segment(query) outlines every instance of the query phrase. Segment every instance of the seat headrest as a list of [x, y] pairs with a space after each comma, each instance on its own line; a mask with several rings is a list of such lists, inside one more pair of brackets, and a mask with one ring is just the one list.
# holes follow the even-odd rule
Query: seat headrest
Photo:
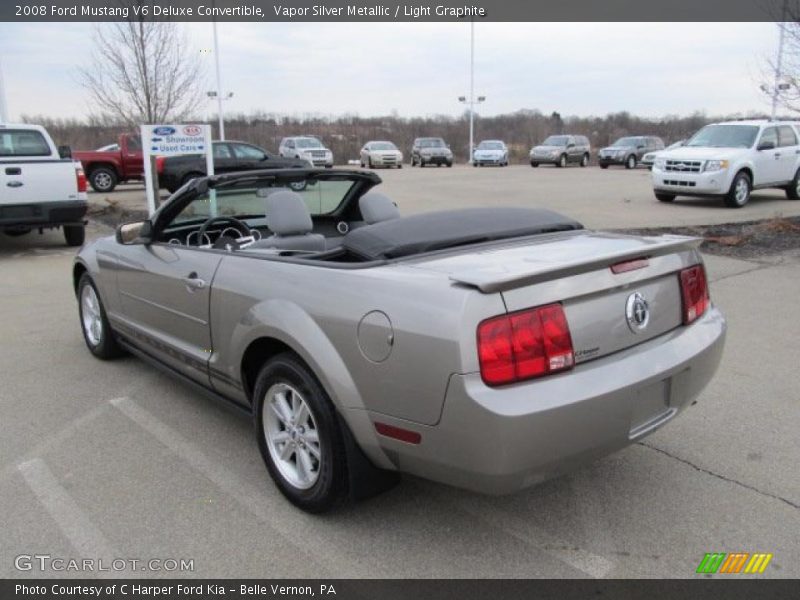
[[359, 209], [364, 220], [368, 225], [401, 217], [399, 210], [390, 198], [379, 192], [369, 192], [359, 199]]
[[305, 234], [313, 231], [313, 223], [307, 205], [301, 196], [294, 192], [286, 190], [270, 194], [266, 200], [266, 217], [267, 225], [273, 233], [280, 236], [289, 235]]

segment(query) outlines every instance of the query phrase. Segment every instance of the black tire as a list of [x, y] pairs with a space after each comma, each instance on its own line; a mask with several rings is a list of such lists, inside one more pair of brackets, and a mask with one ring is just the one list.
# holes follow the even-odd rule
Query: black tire
[[361, 168], [365, 168], [366, 166], [364, 162], [362, 161], [360, 164]]
[[85, 225], [63, 225], [63, 231], [66, 243], [69, 247], [74, 247], [83, 245], [85, 238]]
[[559, 168], [563, 168], [567, 166], [568, 162], [567, 156], [566, 154], [562, 154], [559, 159], [556, 165]]
[[403, 167], [403, 165], [402, 164], [398, 164], [397, 167], [398, 169], [402, 169]]
[[368, 157], [368, 163], [367, 161], [368, 168], [372, 169], [373, 167], [372, 160], [371, 162], [371, 157]]
[[[308, 367], [292, 353], [283, 353], [269, 360], [260, 371], [254, 387], [254, 417], [258, 446], [268, 471], [279, 490], [293, 504], [308, 512], [319, 513], [327, 511], [343, 503], [349, 495], [349, 466], [344, 437], [335, 408], [324, 390]], [[266, 405], [266, 393], [275, 384], [285, 384], [298, 391], [307, 406], [318, 435], [320, 459], [316, 462], [317, 479], [309, 489], [302, 489], [292, 484], [281, 472], [270, 452], [264, 426], [264, 411], [269, 409]], [[297, 453], [293, 451], [295, 461], [299, 460]]]
[[637, 164], [636, 156], [635, 155], [631, 155], [626, 158], [625, 167], [627, 169], [635, 169], [635, 168]]
[[[116, 340], [107, 318], [106, 313], [99, 294], [89, 274], [85, 272], [81, 277], [78, 284], [78, 298], [79, 320], [83, 336], [88, 349], [95, 357], [103, 360], [107, 360], [119, 357], [125, 353], [123, 349], [119, 346]], [[99, 311], [101, 328], [97, 342], [91, 340], [84, 324], [84, 304], [83, 300], [84, 290], [87, 286], [91, 288], [97, 301], [97, 307]]]
[[91, 170], [89, 177], [89, 183], [94, 190], [99, 193], [109, 193], [113, 191], [118, 183], [118, 178], [117, 174], [112, 168], [104, 167], [97, 167]]
[[673, 194], [669, 194], [656, 192], [655, 195], [658, 201], [666, 203], [669, 203], [673, 202], [676, 196]]
[[453, 164], [453, 162], [447, 162], [446, 164], [447, 168], [452, 168]]
[[412, 155], [410, 166], [413, 168], [415, 165], [416, 167], [416, 161]]
[[538, 168], [539, 164], [538, 162], [531, 162], [530, 164], [532, 168]]
[[474, 162], [473, 163], [473, 167], [477, 168], [478, 167], [478, 163]]
[[800, 199], [800, 170], [799, 168], [795, 175], [791, 184], [785, 188], [786, 197], [789, 199], [796, 200]]
[[420, 168], [424, 168], [425, 167], [425, 163], [421, 157], [419, 161], [419, 166]]
[[33, 230], [28, 227], [21, 226], [19, 227], [7, 228], [3, 229], [3, 232], [6, 236], [14, 238], [29, 234]]
[[[727, 207], [734, 208], [740, 208], [746, 205], [750, 198], [750, 194], [752, 187], [750, 179], [746, 172], [740, 171], [734, 178], [728, 192], [724, 197], [724, 202]], [[743, 192], [744, 186], [746, 186], [746, 191]]]
[[590, 157], [588, 154], [584, 154], [581, 159], [580, 166], [583, 167], [587, 167], [590, 161]]
[[599, 165], [601, 169], [608, 169], [609, 166], [610, 165], [601, 163], [600, 165]]

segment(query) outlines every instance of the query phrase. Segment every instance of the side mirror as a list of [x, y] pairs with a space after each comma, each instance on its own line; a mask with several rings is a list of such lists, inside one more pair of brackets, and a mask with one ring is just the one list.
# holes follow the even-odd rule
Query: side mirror
[[640, 150], [645, 148], [645, 146], [643, 145], [638, 145], [637, 148], [638, 149]]
[[757, 148], [758, 151], [775, 149], [776, 146], [774, 141], [765, 141], [760, 143], [759, 144]]
[[67, 145], [62, 145], [57, 147], [58, 153], [60, 158], [65, 159], [72, 159], [72, 154], [71, 147]]
[[573, 143], [571, 143], [567, 145], [567, 149], [574, 148], [575, 146], [575, 144]]
[[146, 220], [124, 223], [118, 226], [116, 230], [116, 239], [118, 243], [125, 245], [133, 245], [142, 244], [146, 245], [152, 242], [153, 229], [151, 221]]

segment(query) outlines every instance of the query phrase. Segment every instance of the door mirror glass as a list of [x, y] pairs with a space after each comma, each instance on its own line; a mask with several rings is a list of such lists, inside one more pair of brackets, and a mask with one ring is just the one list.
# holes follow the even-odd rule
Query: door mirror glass
[[569, 143], [567, 146], [568, 149], [576, 147], [575, 146], [575, 144], [573, 143]]
[[148, 220], [124, 223], [118, 226], [116, 232], [116, 236], [117, 242], [124, 245], [149, 244], [152, 240], [152, 223]]
[[72, 159], [72, 154], [71, 147], [67, 145], [58, 146], [58, 153], [60, 158], [65, 159]]
[[762, 141], [758, 146], [757, 150], [761, 151], [764, 150], [770, 150], [775, 148], [776, 147], [775, 142], [771, 140], [766, 140], [768, 141]]

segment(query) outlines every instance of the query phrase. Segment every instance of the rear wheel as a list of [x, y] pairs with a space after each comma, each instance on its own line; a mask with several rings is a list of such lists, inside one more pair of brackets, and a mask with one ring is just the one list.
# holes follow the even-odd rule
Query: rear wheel
[[531, 162], [531, 167], [536, 168], [539, 166], [539, 163], [535, 162]]
[[633, 169], [635, 168], [637, 163], [635, 155], [630, 155], [626, 160], [626, 161], [625, 165], [626, 169]]
[[419, 166], [420, 168], [424, 168], [425, 167], [425, 163], [423, 159], [421, 157], [419, 161]]
[[73, 247], [83, 245], [85, 238], [85, 225], [66, 225], [62, 228], [67, 245]]
[[751, 186], [750, 179], [746, 172], [742, 171], [735, 176], [730, 188], [724, 199], [725, 205], [732, 208], [740, 208], [748, 203], [750, 196]]
[[567, 158], [566, 154], [562, 154], [557, 163], [556, 163], [559, 168], [563, 168], [567, 166]]
[[109, 193], [114, 190], [118, 182], [118, 178], [116, 173], [113, 169], [106, 167], [97, 167], [90, 172], [89, 179], [90, 184], [95, 191], [101, 193]]
[[349, 479], [345, 441], [336, 412], [327, 394], [307, 367], [292, 353], [283, 353], [268, 361], [259, 373], [254, 389], [255, 421], [258, 445], [270, 475], [281, 492], [290, 502], [307, 511], [317, 513], [326, 511], [342, 503], [348, 495]]
[[93, 282], [88, 273], [84, 273], [79, 280], [78, 289], [79, 313], [82, 332], [88, 349], [95, 357], [105, 360], [117, 357], [124, 353], [117, 343], [108, 321], [102, 302]]
[[672, 194], [669, 194], [656, 192], [655, 195], [658, 201], [666, 203], [670, 203], [673, 202], [676, 196]]
[[588, 154], [584, 154], [582, 157], [580, 164], [581, 167], [585, 167], [589, 165], [590, 158]]
[[608, 169], [609, 164], [600, 163], [600, 168], [603, 169]]
[[453, 166], [453, 162], [451, 161], [449, 162], [447, 162], [446, 165], [449, 169], [450, 168]]
[[800, 199], [800, 169], [798, 169], [791, 184], [785, 188], [787, 198], [795, 200]]

